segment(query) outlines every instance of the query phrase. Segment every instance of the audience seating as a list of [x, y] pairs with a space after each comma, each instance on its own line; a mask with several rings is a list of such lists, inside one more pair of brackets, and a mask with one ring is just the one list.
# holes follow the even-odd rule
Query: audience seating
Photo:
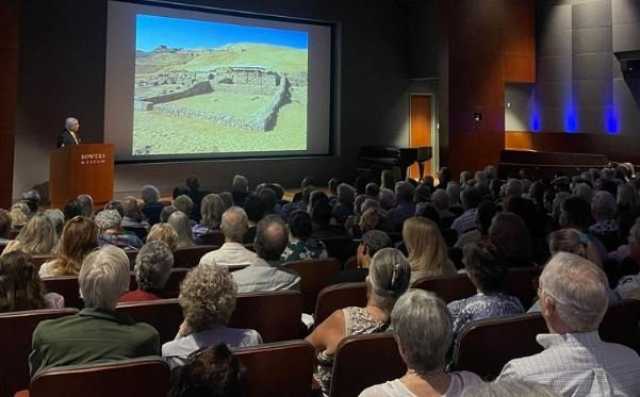
[[53, 259], [54, 259], [54, 256], [50, 255], [36, 255], [31, 257], [31, 259], [34, 265], [39, 269], [44, 263]]
[[117, 306], [116, 310], [121, 313], [126, 313], [138, 322], [144, 322], [154, 327], [159, 332], [161, 343], [165, 343], [174, 339], [183, 320], [183, 315], [177, 299], [163, 299], [163, 300], [140, 302], [122, 303]]
[[53, 368], [43, 371], [35, 376], [31, 383], [28, 395], [32, 397], [83, 397], [89, 395], [93, 397], [151, 397], [166, 396], [170, 388], [170, 372], [168, 366], [161, 358], [148, 357], [117, 362]]
[[304, 299], [304, 313], [314, 313], [317, 296], [324, 287], [328, 286], [331, 279], [340, 269], [340, 262], [336, 259], [331, 258], [327, 259], [320, 259], [300, 261], [288, 262], [282, 265], [294, 271], [301, 277], [301, 289]]
[[237, 349], [234, 353], [246, 371], [244, 377], [246, 384], [246, 392], [245, 397], [311, 397], [311, 383], [315, 350], [310, 344], [302, 340], [294, 340], [285, 342], [266, 344], [254, 347]]
[[367, 289], [365, 281], [360, 283], [345, 283], [329, 286], [323, 289], [318, 296], [314, 316], [314, 321], [316, 325], [320, 324], [335, 311], [350, 306], [365, 306], [367, 302]]
[[192, 268], [198, 265], [201, 258], [207, 253], [214, 250], [219, 248], [219, 246], [207, 245], [195, 245], [188, 248], [184, 248], [176, 250], [174, 254], [174, 267], [179, 268]]
[[636, 300], [628, 300], [610, 307], [604, 318], [600, 328], [600, 334], [603, 340], [614, 343], [623, 344], [633, 349], [640, 354], [640, 301]]
[[406, 367], [400, 355], [393, 335], [389, 333], [376, 334], [348, 337], [341, 341], [337, 349], [334, 361], [330, 397], [356, 397], [367, 387], [404, 376]]
[[220, 231], [213, 231], [204, 234], [198, 237], [197, 241], [196, 241], [198, 245], [209, 245], [218, 247], [224, 244], [225, 240], [224, 234]]
[[274, 292], [239, 294], [237, 299], [236, 306], [229, 323], [229, 327], [238, 328], [253, 329], [259, 332], [265, 343], [296, 339], [301, 336], [303, 328], [301, 320], [303, 305], [303, 297], [301, 293], [296, 291], [280, 291]]
[[65, 307], [84, 308], [84, 303], [80, 296], [78, 280], [78, 276], [59, 276], [57, 277], [46, 278], [42, 280], [47, 292], [54, 292], [63, 296], [65, 300]]
[[465, 327], [455, 343], [451, 368], [455, 370], [465, 370], [474, 372], [486, 380], [492, 380], [499, 374], [505, 364], [512, 359], [526, 356], [542, 352], [542, 347], [536, 343], [536, 335], [548, 332], [543, 317], [538, 313], [495, 319], [491, 319], [474, 322]]
[[140, 240], [144, 242], [146, 240], [147, 234], [148, 232], [146, 228], [142, 227], [128, 227], [126, 226], [122, 228], [125, 231], [136, 235]]
[[[180, 290], [180, 286], [182, 282], [190, 270], [191, 269], [179, 268], [174, 268], [172, 270], [164, 290], [162, 293], [162, 298], [177, 298], [179, 294]], [[130, 282], [130, 290], [132, 291], [138, 288], [136, 280], [134, 274], [132, 272]]]
[[359, 242], [354, 241], [351, 237], [347, 237], [337, 236], [339, 237], [327, 238], [321, 240], [325, 243], [329, 257], [338, 259], [340, 263], [344, 263], [348, 259], [355, 253], [358, 246]]
[[[476, 288], [466, 274], [459, 274], [452, 277], [448, 276], [444, 277], [428, 277], [416, 280], [411, 287], [427, 290], [435, 293], [447, 303], [472, 296], [476, 293]], [[537, 288], [534, 283], [541, 269], [534, 267], [510, 269], [507, 275], [505, 283], [507, 293], [519, 298], [525, 309], [529, 308], [537, 295]]]
[[358, 266], [357, 262], [357, 258], [356, 256], [352, 256], [344, 262], [343, 269], [344, 270], [352, 270], [357, 268]]
[[32, 334], [40, 321], [57, 318], [77, 313], [76, 309], [47, 309], [39, 310], [4, 313], [0, 314], [0, 349], [2, 356], [0, 363], [0, 396], [12, 396], [16, 391], [28, 388], [30, 379], [28, 359], [32, 346]]

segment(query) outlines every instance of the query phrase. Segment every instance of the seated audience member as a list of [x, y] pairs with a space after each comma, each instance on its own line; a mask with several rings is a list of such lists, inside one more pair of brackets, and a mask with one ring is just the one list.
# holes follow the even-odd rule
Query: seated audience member
[[579, 183], [577, 184], [576, 184], [573, 190], [573, 195], [582, 199], [587, 203], [591, 203], [594, 195], [593, 190], [589, 184], [585, 183]]
[[30, 210], [30, 212], [34, 214], [38, 212], [40, 205], [41, 201], [41, 197], [39, 193], [35, 190], [30, 190], [22, 193], [21, 201], [27, 204]]
[[172, 205], [168, 205], [163, 208], [160, 214], [160, 222], [163, 223], [167, 223], [170, 216], [172, 214], [178, 210]]
[[416, 207], [413, 201], [414, 188], [410, 183], [402, 181], [396, 183], [395, 190], [396, 206], [388, 211], [387, 217], [392, 227], [394, 232], [398, 232], [402, 230], [404, 221], [414, 216], [416, 211]]
[[82, 194], [77, 197], [77, 199], [81, 209], [81, 215], [89, 218], [93, 218], [94, 214], [94, 201], [91, 195], [87, 194]]
[[289, 231], [289, 242], [281, 257], [282, 262], [316, 259], [324, 259], [328, 257], [326, 246], [322, 241], [312, 238], [312, 223], [310, 215], [304, 211], [298, 210], [291, 214], [288, 221]]
[[341, 182], [339, 178], [333, 177], [329, 179], [327, 186], [328, 186], [329, 194], [331, 198], [335, 198], [337, 195], [337, 188]]
[[233, 205], [233, 197], [231, 193], [226, 191], [219, 193], [219, 195], [223, 201], [225, 205], [225, 210], [231, 208]]
[[329, 204], [328, 199], [324, 198], [315, 203], [310, 213], [313, 226], [313, 230], [312, 237], [318, 239], [328, 239], [338, 237], [350, 237], [344, 227], [331, 225], [332, 210]]
[[177, 233], [174, 228], [170, 224], [166, 223], [159, 223], [152, 226], [147, 236], [146, 241], [147, 243], [153, 241], [161, 241], [165, 243], [173, 253], [177, 250], [178, 241], [178, 237]]
[[13, 251], [19, 250], [30, 255], [51, 255], [57, 243], [57, 237], [52, 223], [45, 215], [36, 213], [20, 231], [15, 240], [10, 241], [6, 246], [2, 253], [3, 255]]
[[597, 333], [608, 306], [607, 278], [602, 270], [589, 261], [577, 255], [566, 253], [559, 253], [554, 256], [545, 267], [539, 281], [538, 293], [542, 308], [541, 312], [550, 333], [537, 335], [537, 342], [546, 349], [538, 354], [523, 358], [515, 359], [506, 364], [498, 379], [503, 380], [520, 380], [538, 383], [548, 386], [562, 396], [635, 396], [640, 388], [640, 358], [636, 352], [625, 346], [602, 341]]
[[54, 293], [44, 294], [44, 288], [38, 275], [37, 269], [28, 255], [21, 251], [14, 251], [0, 257], [0, 312], [4, 313], [9, 312], [43, 309], [47, 308], [54, 309], [60, 309], [64, 307], [64, 299], [61, 295]]
[[476, 228], [476, 218], [477, 208], [481, 201], [482, 197], [479, 191], [476, 187], [468, 187], [461, 192], [461, 201], [464, 212], [459, 217], [455, 219], [451, 225], [451, 229], [455, 230], [458, 234], [460, 236], [467, 232]]
[[465, 325], [473, 321], [520, 314], [524, 313], [524, 309], [518, 298], [505, 294], [505, 281], [507, 273], [507, 266], [502, 263], [493, 246], [489, 244], [479, 244], [473, 243], [466, 246], [463, 251], [463, 261], [467, 275], [476, 288], [477, 292], [475, 296], [451, 302], [447, 304], [453, 319], [453, 332], [455, 336], [459, 336]]
[[62, 232], [65, 222], [64, 214], [61, 210], [57, 209], [46, 209], [43, 213], [51, 222], [54, 227], [55, 232], [57, 237], [61, 236]]
[[244, 208], [247, 214], [248, 220], [248, 229], [244, 237], [244, 243], [252, 243], [255, 237], [256, 227], [257, 223], [263, 218], [265, 214], [264, 203], [256, 194], [250, 193], [245, 200], [245, 204]]
[[280, 210], [276, 193], [271, 188], [265, 187], [260, 189], [259, 196], [264, 208], [265, 214], [279, 214]]
[[384, 211], [388, 211], [394, 208], [396, 204], [396, 199], [393, 190], [382, 188], [380, 191], [379, 198], [380, 206]]
[[143, 244], [139, 237], [134, 234], [124, 232], [121, 227], [121, 218], [119, 214], [116, 210], [103, 210], [96, 215], [95, 222], [99, 230], [98, 242], [100, 246], [108, 244], [114, 245], [122, 247], [140, 248]]
[[389, 324], [391, 311], [398, 298], [407, 291], [410, 283], [411, 271], [409, 264], [400, 251], [392, 248], [385, 248], [376, 253], [371, 262], [367, 279], [367, 303], [365, 307], [349, 307], [336, 311], [315, 328], [314, 330], [306, 339], [316, 349], [318, 365], [314, 374], [314, 378], [320, 385], [324, 393], [328, 393], [330, 389], [332, 371], [335, 353], [340, 342], [345, 338], [352, 335], [365, 335], [385, 331]]
[[164, 207], [164, 206], [160, 201], [160, 192], [155, 186], [151, 185], [146, 185], [142, 187], [141, 197], [142, 195], [143, 205], [141, 210], [150, 225], [154, 225], [160, 222], [160, 214]]
[[187, 178], [185, 182], [186, 188], [184, 194], [188, 196], [192, 200], [193, 204], [191, 218], [196, 221], [200, 221], [201, 217], [201, 205], [203, 198], [208, 194], [200, 189], [200, 183], [198, 178], [194, 176]]
[[61, 276], [77, 276], [80, 271], [82, 262], [86, 256], [98, 246], [98, 229], [94, 221], [89, 218], [79, 216], [72, 219], [65, 224], [56, 253], [55, 258], [45, 263], [40, 267], [39, 274], [41, 278]]
[[248, 219], [247, 214], [241, 207], [232, 207], [223, 213], [221, 221], [221, 230], [225, 237], [225, 242], [220, 248], [204, 255], [199, 262], [202, 264], [216, 264], [220, 266], [238, 267], [247, 266], [255, 262], [258, 254], [248, 249], [243, 245], [244, 237], [248, 229]]
[[254, 330], [229, 328], [227, 325], [236, 306], [237, 289], [227, 269], [214, 264], [201, 264], [194, 268], [186, 277], [181, 286], [179, 302], [183, 311], [184, 319], [176, 337], [173, 341], [165, 343], [162, 347], [162, 354], [167, 360], [172, 368], [186, 364], [190, 354], [201, 349], [223, 343], [233, 347], [253, 346], [262, 343], [261, 336]]
[[192, 355], [186, 364], [176, 369], [172, 375], [173, 383], [168, 397], [241, 397], [245, 395], [244, 386], [241, 380], [241, 368], [238, 360], [224, 342]]
[[420, 217], [413, 217], [406, 220], [402, 232], [403, 240], [408, 252], [408, 260], [411, 266], [411, 282], [415, 282], [419, 279], [426, 277], [447, 276], [452, 276], [458, 274], [455, 265], [448, 259], [448, 250], [443, 237], [436, 223], [426, 218]]
[[420, 211], [424, 206], [429, 205], [431, 201], [432, 191], [430, 187], [423, 183], [422, 183], [415, 187], [413, 198], [413, 201], [416, 206], [416, 213]]
[[386, 169], [381, 172], [381, 177], [380, 188], [383, 189], [393, 190], [395, 188], [396, 182], [397, 182], [392, 170]]
[[477, 386], [472, 386], [468, 388], [462, 393], [461, 397], [562, 397], [549, 388], [535, 383], [529, 383], [518, 381], [494, 381], [496, 382], [485, 383], [481, 383]]
[[527, 267], [532, 266], [532, 244], [530, 234], [522, 218], [513, 213], [507, 212], [502, 212], [495, 215], [489, 229], [489, 240], [496, 248], [500, 256], [505, 259], [509, 267]]
[[497, 206], [491, 201], [483, 201], [478, 207], [476, 215], [476, 222], [477, 228], [457, 237], [458, 239], [455, 245], [456, 248], [463, 248], [466, 244], [489, 240], [489, 229], [493, 218], [497, 212]]
[[589, 260], [600, 267], [602, 267], [602, 263], [596, 248], [585, 234], [576, 229], [570, 228], [566, 228], [552, 232], [549, 236], [549, 250], [552, 256], [559, 252], [566, 252], [575, 254]]
[[233, 178], [231, 192], [234, 206], [243, 207], [246, 198], [249, 193], [249, 183], [248, 179], [244, 176], [240, 175], [235, 175]]
[[123, 216], [124, 218], [124, 207], [121, 201], [116, 200], [112, 200], [106, 203], [102, 210], [116, 210], [122, 218]]
[[391, 327], [401, 356], [407, 367], [407, 371], [403, 377], [370, 387], [361, 393], [359, 397], [397, 397], [436, 396], [459, 397], [466, 388], [482, 384], [482, 380], [476, 375], [468, 371], [450, 372], [445, 371], [447, 351], [451, 345], [453, 337], [451, 321], [446, 304], [434, 294], [423, 290], [412, 289], [399, 298], [391, 313]]
[[622, 247], [617, 251], [619, 266], [625, 271], [624, 267], [636, 270], [627, 272], [633, 274], [622, 277], [616, 288], [617, 294], [623, 299], [635, 299], [640, 300], [640, 274], [637, 270], [640, 266], [640, 219], [638, 219], [630, 231], [628, 239], [629, 244]]
[[619, 227], [617, 222], [616, 215], [617, 208], [615, 198], [611, 193], [604, 191], [598, 191], [594, 196], [591, 205], [592, 213], [595, 223], [589, 227], [589, 232], [600, 240], [604, 245], [609, 253], [614, 250], [621, 244]]
[[348, 217], [354, 214], [354, 203], [356, 191], [350, 184], [343, 183], [338, 186], [337, 204], [333, 208], [332, 215], [338, 225], [344, 224]]
[[69, 221], [69, 220], [74, 218], [77, 216], [82, 216], [82, 210], [79, 202], [76, 198], [71, 200], [67, 201], [64, 206], [63, 211], [65, 218], [65, 222]]
[[363, 282], [368, 275], [371, 258], [379, 251], [384, 248], [388, 248], [392, 247], [392, 240], [385, 232], [377, 230], [371, 230], [364, 234], [357, 248], [356, 253], [357, 268], [342, 271], [335, 275], [330, 284], [335, 284], [353, 282]]
[[0, 245], [4, 245], [8, 244], [11, 240], [9, 238], [12, 226], [12, 220], [10, 214], [7, 210], [0, 209]]
[[[300, 208], [300, 210], [306, 210], [309, 214], [311, 213], [314, 206], [320, 201], [329, 201], [329, 197], [323, 191], [319, 190], [314, 190], [309, 193], [309, 196], [306, 208]], [[294, 212], [295, 211], [290, 211], [290, 213]]]
[[199, 224], [193, 226], [192, 231], [195, 241], [199, 243], [202, 236], [213, 232], [219, 230], [221, 222], [222, 215], [225, 210], [225, 205], [219, 195], [215, 194], [207, 194], [201, 201], [201, 207], [200, 212], [201, 216]]
[[462, 209], [461, 198], [461, 188], [459, 183], [452, 181], [447, 186], [446, 192], [449, 198], [449, 207], [451, 211], [455, 214], [462, 214], [464, 210]]
[[449, 197], [445, 189], [437, 189], [431, 196], [431, 202], [436, 210], [437, 210], [440, 218], [440, 223], [443, 228], [449, 228], [455, 219], [455, 215], [449, 210]]
[[172, 226], [175, 230], [177, 234], [178, 238], [177, 243], [177, 249], [180, 249], [192, 247], [194, 244], [193, 238], [191, 221], [187, 214], [186, 214], [181, 211], [176, 211], [170, 215], [167, 223]]
[[185, 194], [182, 194], [174, 199], [172, 204], [176, 209], [176, 210], [181, 212], [185, 214], [189, 219], [193, 219], [193, 212], [194, 204], [191, 198]]
[[282, 262], [281, 256], [287, 246], [289, 233], [286, 225], [278, 215], [269, 215], [258, 223], [254, 245], [257, 256], [250, 266], [232, 273], [233, 278], [237, 285], [239, 293], [262, 292], [299, 289], [300, 277], [294, 272], [280, 266]]
[[29, 208], [27, 204], [23, 202], [18, 202], [13, 204], [10, 210], [10, 214], [12, 221], [12, 231], [19, 231], [28, 223], [31, 216], [32, 215]]
[[640, 208], [638, 205], [638, 192], [632, 183], [624, 183], [617, 186], [617, 220], [619, 227], [619, 236], [628, 236], [630, 230], [633, 225], [640, 214]]
[[558, 222], [561, 227], [566, 228], [574, 228], [580, 231], [586, 235], [597, 250], [601, 258], [601, 262], [606, 259], [608, 251], [601, 241], [589, 231], [589, 228], [593, 222], [592, 217], [590, 204], [579, 197], [572, 196], [565, 199], [558, 211], [559, 211]]
[[128, 229], [139, 229], [143, 230], [145, 235], [150, 226], [145, 218], [143, 213], [139, 205], [138, 200], [134, 197], [127, 197], [123, 203], [123, 215], [121, 223], [121, 227]]
[[357, 196], [354, 203], [355, 209], [356, 214], [360, 214], [364, 211], [360, 208], [365, 201], [365, 200], [369, 199], [377, 201], [379, 194], [379, 186], [374, 183], [368, 183], [365, 187], [365, 193]]
[[165, 243], [161, 241], [152, 241], [145, 244], [138, 252], [135, 260], [134, 273], [138, 289], [126, 293], [120, 297], [119, 302], [145, 301], [162, 299], [163, 291], [170, 276], [174, 261], [173, 253]]
[[160, 354], [160, 342], [158, 332], [148, 324], [135, 322], [131, 317], [115, 311], [116, 304], [120, 296], [128, 291], [130, 282], [129, 259], [123, 250], [110, 244], [87, 256], [83, 262], [78, 281], [85, 308], [75, 315], [40, 322], [33, 334], [32, 351], [29, 359], [32, 376], [41, 370], [52, 367], [87, 364], [97, 362], [115, 361]]

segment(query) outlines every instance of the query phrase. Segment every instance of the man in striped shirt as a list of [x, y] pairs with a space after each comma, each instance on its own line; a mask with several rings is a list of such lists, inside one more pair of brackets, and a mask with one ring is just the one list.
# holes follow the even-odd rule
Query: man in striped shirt
[[607, 278], [602, 270], [588, 260], [569, 253], [559, 253], [552, 258], [545, 268], [540, 278], [538, 295], [540, 299], [541, 311], [550, 333], [537, 335], [537, 342], [546, 349], [539, 354], [510, 361], [502, 370], [498, 380], [514, 379], [544, 384], [565, 397], [581, 397], [640, 396], [640, 358], [636, 352], [625, 346], [602, 341], [599, 336], [598, 329], [608, 306]]

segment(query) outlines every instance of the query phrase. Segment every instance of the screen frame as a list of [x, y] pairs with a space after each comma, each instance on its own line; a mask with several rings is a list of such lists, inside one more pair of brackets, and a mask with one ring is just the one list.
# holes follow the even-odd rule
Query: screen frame
[[[229, 16], [262, 19], [266, 20], [323, 26], [330, 28], [330, 50], [331, 58], [330, 62], [329, 95], [329, 129], [328, 152], [320, 154], [307, 153], [275, 154], [269, 154], [253, 155], [245, 153], [241, 155], [236, 155], [229, 153], [222, 156], [211, 156], [211, 154], [165, 155], [160, 158], [151, 158], [143, 156], [139, 159], [114, 160], [115, 164], [151, 164], [174, 163], [209, 162], [248, 160], [279, 160], [313, 158], [324, 158], [336, 156], [336, 136], [338, 121], [336, 105], [337, 99], [337, 59], [338, 55], [337, 34], [339, 23], [334, 21], [269, 14], [201, 5], [179, 3], [170, 1], [156, 0], [107, 0], [110, 2], [125, 3], [187, 11], [199, 12]], [[107, 51], [107, 45], [105, 42], [105, 54]], [[106, 69], [105, 71], [105, 85], [106, 83]]]

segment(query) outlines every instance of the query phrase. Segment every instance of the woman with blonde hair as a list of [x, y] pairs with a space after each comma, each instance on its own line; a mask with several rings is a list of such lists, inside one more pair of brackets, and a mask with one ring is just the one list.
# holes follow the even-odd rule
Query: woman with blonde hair
[[179, 249], [186, 248], [190, 247], [194, 245], [190, 219], [188, 215], [187, 215], [181, 211], [176, 211], [169, 216], [168, 223], [170, 225], [174, 228], [178, 236], [176, 248]]
[[17, 202], [11, 207], [10, 212], [10, 216], [12, 220], [12, 226], [13, 230], [19, 230], [27, 224], [29, 220], [31, 214], [30, 209], [26, 203], [22, 202]]
[[98, 229], [94, 221], [89, 218], [81, 216], [76, 216], [67, 222], [63, 229], [62, 234], [57, 252], [56, 258], [43, 264], [40, 269], [39, 274], [41, 278], [59, 276], [78, 276], [82, 263], [86, 255], [87, 255], [98, 246], [97, 241], [98, 233]]
[[146, 242], [156, 241], [161, 241], [165, 243], [169, 247], [172, 252], [176, 252], [178, 241], [178, 235], [174, 227], [167, 223], [158, 223], [153, 225], [146, 238]]
[[454, 276], [457, 272], [455, 267], [448, 257], [448, 251], [447, 246], [437, 224], [427, 218], [419, 217], [413, 217], [408, 219], [404, 223], [402, 233], [403, 240], [409, 253], [408, 258], [411, 268], [411, 281], [412, 283], [421, 278], [427, 277], [446, 276]]
[[55, 247], [57, 238], [53, 223], [49, 218], [42, 214], [37, 214], [24, 226], [16, 238], [7, 245], [2, 253], [3, 255], [13, 251], [20, 250], [30, 255], [50, 255]]

